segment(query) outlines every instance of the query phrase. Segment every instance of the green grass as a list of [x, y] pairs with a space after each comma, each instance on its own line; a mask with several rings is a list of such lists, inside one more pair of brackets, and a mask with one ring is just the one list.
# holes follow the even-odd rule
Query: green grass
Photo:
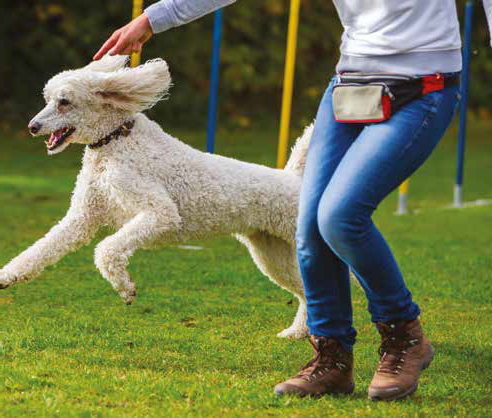
[[[422, 374], [419, 391], [411, 399], [396, 403], [372, 403], [366, 399], [366, 390], [376, 365], [378, 338], [366, 311], [367, 303], [359, 287], [353, 283], [354, 318], [359, 334], [356, 349], [356, 393], [349, 397], [326, 397], [319, 400], [277, 399], [272, 392], [273, 385], [294, 373], [312, 354], [306, 341], [277, 340], [275, 334], [290, 324], [297, 307], [291, 296], [268, 281], [254, 266], [245, 249], [229, 236], [195, 244], [204, 246], [204, 251], [187, 251], [175, 247], [149, 252], [139, 252], [133, 257], [130, 270], [138, 285], [138, 296], [133, 306], [127, 307], [99, 275], [92, 264], [93, 245], [63, 259], [57, 266], [48, 268], [38, 280], [0, 292], [0, 415], [5, 416], [322, 416], [492, 416], [492, 308], [490, 301], [492, 294], [492, 207], [481, 207], [462, 210], [438, 210], [451, 202], [454, 172], [456, 130], [454, 126], [429, 162], [411, 179], [410, 208], [421, 212], [402, 217], [393, 216], [397, 197], [393, 194], [384, 201], [374, 218], [392, 246], [416, 300], [421, 306], [424, 326], [438, 353], [430, 369]], [[41, 142], [27, 140], [27, 135], [4, 135], [0, 140], [0, 267], [42, 235], [66, 212], [82, 149], [74, 146], [58, 157], [46, 158]], [[491, 177], [492, 157], [491, 124], [473, 122], [470, 129], [465, 186], [465, 199], [492, 198]], [[276, 137], [274, 130], [252, 129], [248, 131], [220, 131], [217, 152], [270, 165], [275, 159]], [[170, 132], [203, 149], [204, 133]]]

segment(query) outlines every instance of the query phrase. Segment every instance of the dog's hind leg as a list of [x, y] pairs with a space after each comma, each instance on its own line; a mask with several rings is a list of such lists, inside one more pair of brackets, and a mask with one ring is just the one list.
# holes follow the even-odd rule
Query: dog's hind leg
[[260, 231], [246, 236], [237, 234], [235, 237], [247, 247], [255, 263], [262, 273], [268, 277], [276, 284], [293, 294], [299, 301], [299, 305], [297, 313], [291, 326], [278, 334], [279, 337], [300, 338], [308, 335], [308, 329], [306, 323], [307, 314], [304, 290], [296, 256], [295, 245], [265, 232]]

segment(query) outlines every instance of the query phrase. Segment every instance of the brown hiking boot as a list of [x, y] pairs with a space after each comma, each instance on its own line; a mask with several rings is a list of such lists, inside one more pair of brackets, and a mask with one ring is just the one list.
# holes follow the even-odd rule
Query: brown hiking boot
[[307, 395], [314, 396], [320, 396], [326, 394], [349, 394], [354, 391], [353, 368], [353, 357], [352, 353], [346, 352], [341, 345], [336, 339], [332, 338], [319, 337], [311, 336], [309, 340], [314, 348], [315, 356], [297, 375], [280, 384], [275, 387], [275, 391], [276, 395], [293, 394], [303, 397]]
[[418, 319], [411, 321], [401, 321], [389, 324], [377, 323], [378, 330], [382, 339], [379, 351], [380, 359], [377, 370], [369, 387], [369, 400], [383, 400], [388, 401], [402, 399], [412, 394], [416, 391], [421, 370], [429, 367], [434, 355], [434, 350], [427, 338], [423, 333], [420, 323]]

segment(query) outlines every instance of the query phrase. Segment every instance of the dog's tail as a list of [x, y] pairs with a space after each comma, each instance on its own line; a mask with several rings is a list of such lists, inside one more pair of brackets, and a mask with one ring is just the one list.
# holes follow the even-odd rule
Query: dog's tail
[[302, 135], [296, 140], [295, 144], [292, 148], [290, 157], [284, 169], [295, 173], [302, 177], [306, 161], [306, 157], [314, 126], [314, 121], [312, 124], [306, 127]]

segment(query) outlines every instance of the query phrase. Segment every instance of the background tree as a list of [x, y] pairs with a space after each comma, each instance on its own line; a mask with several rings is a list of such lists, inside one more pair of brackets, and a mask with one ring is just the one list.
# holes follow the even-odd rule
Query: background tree
[[[37, 0], [27, 0], [20, 2], [9, 0], [0, 4], [2, 59], [0, 70], [0, 95], [0, 121], [4, 126], [25, 124], [41, 105], [42, 99], [40, 93], [46, 80], [62, 69], [74, 68], [86, 64], [100, 45], [114, 29], [127, 22], [131, 15], [132, 1], [110, 0], [102, 2]], [[282, 85], [289, 4], [289, 0], [246, 0], [226, 9], [221, 65], [219, 114], [224, 123], [234, 123], [247, 126], [250, 119], [278, 120]], [[175, 85], [165, 106], [158, 106], [153, 117], [163, 117], [174, 124], [204, 123], [206, 117], [212, 36], [213, 17], [208, 16], [195, 22], [154, 37], [144, 48], [143, 59], [161, 56], [169, 62]], [[295, 85], [293, 123], [301, 125], [312, 119], [321, 96], [332, 74], [339, 55], [338, 49], [342, 29], [332, 2], [324, 0], [303, 0], [302, 4]], [[475, 52], [473, 56], [471, 80], [471, 107], [481, 115], [488, 117], [492, 90], [492, 65], [489, 34], [481, 5], [477, 4], [474, 22], [473, 44]], [[460, 17], [464, 9], [464, 0], [459, 0]]]

